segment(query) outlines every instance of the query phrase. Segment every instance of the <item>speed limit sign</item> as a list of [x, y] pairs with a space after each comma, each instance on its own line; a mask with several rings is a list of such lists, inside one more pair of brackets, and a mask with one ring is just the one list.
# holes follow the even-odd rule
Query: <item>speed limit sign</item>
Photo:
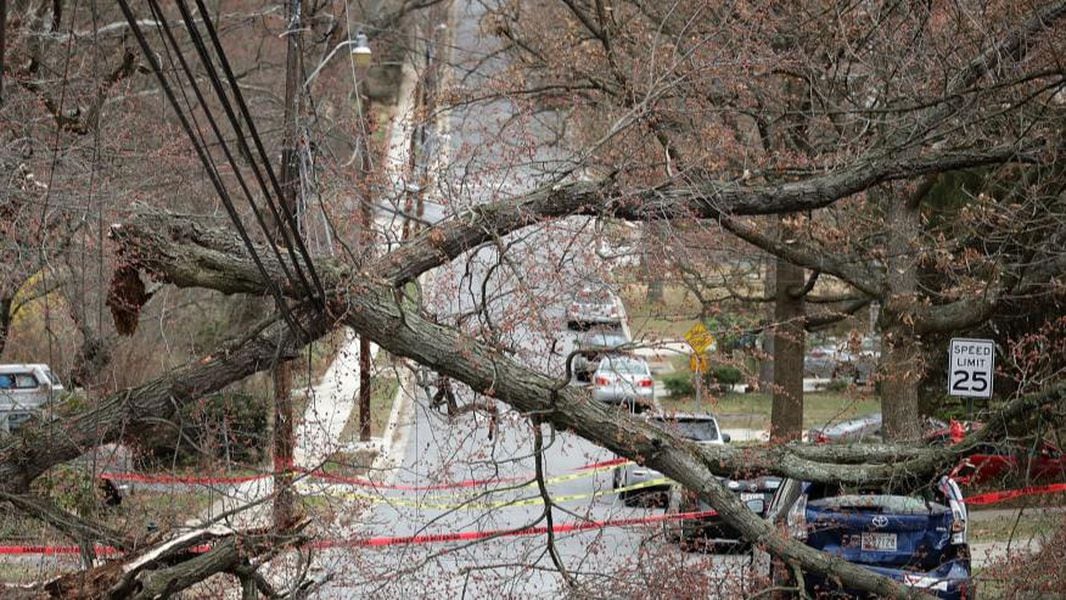
[[954, 338], [950, 342], [948, 375], [949, 385], [949, 394], [955, 396], [988, 398], [992, 397], [995, 347], [994, 340]]

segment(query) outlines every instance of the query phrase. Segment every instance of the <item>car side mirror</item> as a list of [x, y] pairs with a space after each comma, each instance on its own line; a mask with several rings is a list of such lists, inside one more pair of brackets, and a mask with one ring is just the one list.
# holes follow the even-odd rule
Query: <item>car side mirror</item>
[[723, 433], [722, 435], [722, 439], [724, 443], [730, 443], [731, 441], [731, 436], [727, 433]]

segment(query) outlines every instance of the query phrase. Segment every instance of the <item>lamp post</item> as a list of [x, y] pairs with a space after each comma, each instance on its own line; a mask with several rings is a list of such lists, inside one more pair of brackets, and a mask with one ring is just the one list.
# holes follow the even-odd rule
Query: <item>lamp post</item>
[[[360, 240], [364, 257], [368, 258], [373, 249], [372, 236], [372, 221], [373, 217], [372, 204], [368, 184], [372, 166], [369, 141], [369, 94], [365, 106], [363, 102], [363, 89], [366, 85], [367, 74], [373, 55], [366, 35], [360, 30], [352, 42], [351, 54], [355, 67], [357, 81], [355, 87], [358, 128], [356, 143], [358, 147], [360, 158], [358, 165], [360, 189]], [[361, 441], [369, 441], [371, 432], [371, 354], [369, 338], [361, 335], [359, 346], [360, 353], [359, 364], [359, 435]]]

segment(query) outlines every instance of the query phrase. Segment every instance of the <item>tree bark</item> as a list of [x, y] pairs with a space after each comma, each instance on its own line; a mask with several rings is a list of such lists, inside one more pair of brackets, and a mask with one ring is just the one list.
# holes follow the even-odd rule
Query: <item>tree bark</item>
[[[332, 291], [329, 307], [360, 335], [365, 335], [393, 354], [411, 359], [442, 374], [463, 382], [479, 393], [504, 400], [520, 411], [537, 415], [561, 429], [568, 429], [621, 455], [633, 458], [696, 491], [748, 540], [765, 546], [774, 554], [813, 570], [839, 577], [850, 586], [883, 595], [918, 596], [870, 572], [783, 537], [768, 524], [755, 517], [715, 476], [749, 476], [754, 473], [771, 473], [810, 481], [870, 483], [925, 478], [950, 466], [972, 444], [929, 450], [919, 455], [889, 463], [823, 463], [797, 455], [789, 443], [756, 449], [693, 445], [613, 408], [588, 401], [588, 392], [528, 368], [488, 344], [421, 317], [417, 307], [398, 299], [393, 282], [411, 267], [388, 260], [376, 261], [356, 277], [346, 268], [326, 259], [317, 263], [325, 288]], [[150, 214], [147, 226], [132, 223], [112, 230], [122, 247], [121, 253], [134, 266], [150, 273], [155, 279], [188, 287], [210, 287], [226, 293], [263, 291], [267, 284], [245, 249], [224, 233], [196, 226], [186, 220]], [[415, 255], [451, 242], [441, 230], [469, 239], [468, 231], [452, 223], [416, 238], [406, 248]], [[264, 267], [291, 297], [304, 298], [305, 291], [285, 283], [276, 258], [264, 257]], [[1066, 391], [1058, 388], [1040, 402], [1061, 398]], [[0, 462], [0, 481], [5, 481], [2, 466]], [[447, 261], [446, 253], [435, 260]]]
[[[759, 362], [759, 390], [772, 390], [774, 381], [774, 337], [770, 331], [764, 328], [760, 338], [761, 350], [765, 356]], [[763, 260], [766, 266], [763, 278], [763, 294], [765, 298], [776, 297], [776, 266], [777, 260], [767, 255]], [[774, 307], [766, 307], [766, 320], [772, 321], [774, 317]]]
[[805, 348], [804, 301], [796, 292], [804, 286], [804, 269], [778, 258], [775, 272], [775, 325], [773, 331], [773, 354], [774, 360], [771, 423], [771, 441], [782, 441], [799, 439], [802, 433], [803, 415], [803, 357]]
[[921, 438], [918, 399], [918, 385], [924, 371], [920, 344], [913, 327], [915, 320], [913, 312], [917, 305], [918, 283], [917, 257], [912, 244], [920, 232], [920, 216], [917, 202], [904, 202], [890, 196], [886, 201], [886, 226], [887, 242], [885, 303], [882, 312], [882, 354], [880, 362], [881, 398], [885, 439], [893, 441], [915, 440]]

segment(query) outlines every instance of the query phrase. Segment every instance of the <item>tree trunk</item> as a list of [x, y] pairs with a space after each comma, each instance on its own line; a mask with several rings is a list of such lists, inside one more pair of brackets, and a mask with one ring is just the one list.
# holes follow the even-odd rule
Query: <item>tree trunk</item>
[[[774, 363], [773, 359], [774, 349], [774, 334], [767, 328], [760, 337], [760, 346], [763, 356], [759, 361], [759, 390], [772, 390], [774, 379]], [[775, 296], [776, 260], [765, 256], [762, 260], [765, 266], [763, 278], [764, 284], [764, 296], [768, 298]], [[766, 312], [766, 319], [771, 322], [774, 317], [774, 309], [767, 307]]]
[[5, 297], [0, 298], [0, 355], [1, 357], [6, 346], [6, 342], [9, 334], [11, 322], [11, 313], [13, 298]]
[[886, 200], [886, 226], [888, 255], [886, 259], [886, 295], [882, 316], [881, 397], [885, 440], [895, 441], [913, 440], [920, 437], [918, 405], [918, 384], [924, 371], [920, 343], [912, 328], [918, 283], [917, 278], [917, 260], [910, 242], [920, 233], [919, 212], [916, 204], [890, 196]]
[[661, 270], [657, 268], [649, 258], [653, 244], [661, 243], [662, 238], [660, 226], [654, 222], [643, 223], [641, 230], [642, 243], [643, 247], [641, 254], [642, 262], [641, 266], [647, 287], [646, 290], [645, 301], [649, 303], [662, 304], [664, 297], [664, 281], [661, 274]]
[[773, 332], [774, 381], [771, 420], [771, 441], [797, 440], [802, 434], [803, 414], [803, 357], [805, 349], [804, 304], [802, 296], [797, 295], [804, 285], [804, 269], [779, 259], [776, 266], [775, 289], [775, 326]]

